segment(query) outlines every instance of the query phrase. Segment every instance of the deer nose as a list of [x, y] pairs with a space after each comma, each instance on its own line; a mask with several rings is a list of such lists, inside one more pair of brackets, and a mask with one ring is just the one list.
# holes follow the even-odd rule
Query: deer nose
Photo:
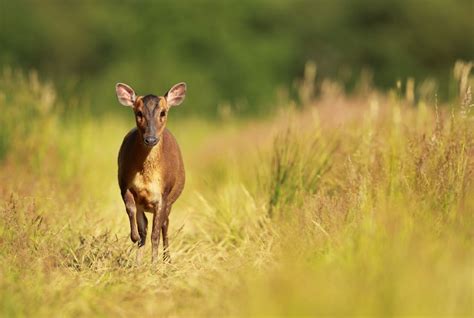
[[144, 139], [144, 143], [148, 146], [153, 146], [157, 144], [158, 140], [158, 138], [151, 136], [149, 137], [145, 137]]

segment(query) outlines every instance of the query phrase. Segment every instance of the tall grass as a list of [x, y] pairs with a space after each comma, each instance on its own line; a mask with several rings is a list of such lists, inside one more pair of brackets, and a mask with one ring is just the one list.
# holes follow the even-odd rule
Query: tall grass
[[322, 94], [321, 99], [307, 98], [301, 110], [291, 109], [264, 121], [249, 123], [229, 120], [218, 124], [191, 118], [180, 120], [178, 111], [171, 113], [171, 128], [183, 149], [188, 175], [186, 189], [172, 211], [170, 236], [172, 263], [153, 266], [148, 262], [138, 267], [134, 261], [135, 248], [129, 240], [127, 220], [116, 183], [116, 152], [124, 135], [133, 124], [133, 119], [86, 117], [64, 121], [59, 112], [68, 109], [68, 103], [60, 104], [55, 98], [54, 88], [37, 80], [35, 75], [26, 76], [7, 73], [0, 82], [1, 135], [0, 198], [0, 306], [2, 316], [183, 316], [267, 316], [364, 315], [383, 316], [420, 315], [437, 316], [472, 315], [474, 253], [472, 238], [474, 202], [474, 140], [473, 117], [470, 101], [441, 106], [422, 99], [415, 101], [398, 93], [381, 94], [370, 90], [359, 96], [347, 96], [338, 90], [336, 94]]

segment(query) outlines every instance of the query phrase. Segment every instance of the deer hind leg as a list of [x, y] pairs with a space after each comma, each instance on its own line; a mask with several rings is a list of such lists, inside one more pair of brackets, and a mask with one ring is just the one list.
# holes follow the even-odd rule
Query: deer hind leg
[[148, 221], [145, 214], [144, 209], [142, 206], [138, 206], [137, 209], [137, 214], [136, 219], [137, 217], [138, 232], [140, 237], [140, 241], [138, 243], [137, 257], [136, 258], [138, 264], [140, 264], [142, 260], [144, 251], [144, 246], [146, 242]]
[[137, 227], [136, 216], [137, 209], [134, 197], [130, 190], [128, 188], [126, 191], [122, 193], [122, 197], [125, 204], [127, 214], [129, 218], [130, 224], [131, 233], [130, 236], [133, 243], [137, 242], [140, 238]]
[[160, 200], [155, 206], [153, 218], [153, 222], [151, 238], [152, 244], [152, 263], [156, 263], [158, 255], [158, 250], [159, 246], [160, 236], [161, 229], [166, 218], [165, 208], [164, 207], [163, 200]]

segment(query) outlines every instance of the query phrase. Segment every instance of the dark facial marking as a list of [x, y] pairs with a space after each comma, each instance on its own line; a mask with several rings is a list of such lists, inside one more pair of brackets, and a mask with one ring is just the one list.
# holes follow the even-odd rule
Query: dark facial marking
[[147, 95], [142, 98], [147, 119], [148, 118], [153, 118], [155, 114], [155, 112], [158, 107], [159, 110], [160, 100], [162, 98], [154, 95]]
[[[145, 144], [154, 146], [155, 142], [151, 142], [151, 140], [158, 141], [163, 130], [165, 125], [164, 120], [165, 117], [162, 114], [165, 110], [163, 106], [163, 98], [158, 96], [152, 95], [147, 95], [142, 97], [140, 101], [140, 106], [136, 112], [137, 118], [140, 119], [141, 124], [138, 124], [142, 135], [144, 139]], [[139, 112], [143, 113], [142, 114], [142, 118], [139, 118]]]

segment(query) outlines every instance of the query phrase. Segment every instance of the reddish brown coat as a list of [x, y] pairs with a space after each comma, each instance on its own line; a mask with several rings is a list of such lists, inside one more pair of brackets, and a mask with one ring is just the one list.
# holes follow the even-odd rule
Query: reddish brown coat
[[160, 141], [157, 146], [150, 148], [144, 145], [141, 141], [137, 128], [133, 128], [125, 137], [119, 152], [118, 161], [118, 178], [120, 189], [123, 194], [129, 188], [134, 196], [136, 204], [144, 207], [146, 212], [153, 212], [152, 207], [157, 198], [153, 192], [158, 190], [160, 195], [164, 198], [171, 204], [175, 202], [183, 190], [185, 182], [185, 171], [180, 149], [176, 140], [169, 130], [165, 128]]

